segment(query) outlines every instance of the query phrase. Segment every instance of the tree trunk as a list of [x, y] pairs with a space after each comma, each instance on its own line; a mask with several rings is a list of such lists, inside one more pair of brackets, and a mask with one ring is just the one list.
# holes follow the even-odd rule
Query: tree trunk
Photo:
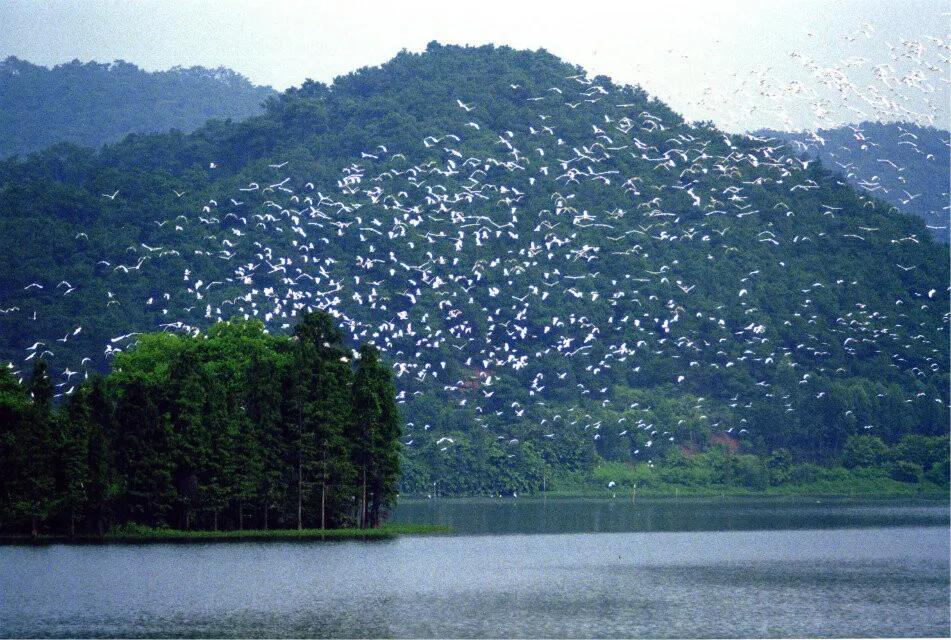
[[367, 490], [366, 467], [364, 464], [362, 471], [362, 492], [361, 505], [360, 528], [366, 528], [367, 520], [366, 521], [367, 511]]
[[302, 473], [302, 453], [299, 447], [298, 458], [298, 492], [297, 515], [297, 526], [298, 530], [302, 530], [302, 492], [303, 488]]
[[327, 443], [325, 439], [322, 445], [322, 450], [321, 455], [322, 459], [321, 494], [321, 508], [320, 527], [322, 530], [326, 528], [326, 489], [328, 473], [327, 472]]
[[75, 510], [71, 507], [69, 515], [69, 536], [74, 537], [76, 532], [75, 527]]
[[239, 501], [238, 510], [238, 521], [239, 519], [238, 527], [239, 531], [243, 529], [243, 503]]
[[34, 538], [38, 537], [39, 533], [38, 530], [38, 520], [36, 515], [31, 515], [31, 536]]
[[303, 421], [302, 414], [303, 404], [300, 395], [300, 384], [297, 385], [298, 431], [298, 491], [297, 520], [298, 530], [302, 530], [302, 507], [303, 501], [302, 497], [303, 485], [302, 469], [303, 457], [302, 449], [303, 443]]
[[264, 508], [264, 529], [268, 531], [269, 525], [269, 510], [267, 505], [265, 505]]
[[214, 522], [213, 527], [215, 531], [218, 531], [219, 526], [218, 525], [218, 511], [217, 508], [214, 512]]

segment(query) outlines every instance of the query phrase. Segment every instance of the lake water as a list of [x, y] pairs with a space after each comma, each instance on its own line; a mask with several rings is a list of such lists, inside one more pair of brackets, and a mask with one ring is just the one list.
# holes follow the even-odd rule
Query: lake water
[[709, 531], [809, 529], [904, 526], [948, 525], [949, 506], [927, 501], [844, 499], [743, 498], [687, 498], [677, 499], [619, 498], [614, 499], [502, 499], [480, 498], [470, 499], [402, 500], [391, 517], [398, 521], [450, 525], [455, 532], [477, 534], [626, 532], [643, 531]]
[[525, 500], [405, 502], [394, 514], [395, 518], [452, 523], [457, 534], [367, 543], [235, 543], [223, 544], [0, 547], [0, 636], [385, 636], [408, 637], [923, 636], [949, 636], [949, 534], [947, 505], [868, 502], [702, 501], [657, 501]]

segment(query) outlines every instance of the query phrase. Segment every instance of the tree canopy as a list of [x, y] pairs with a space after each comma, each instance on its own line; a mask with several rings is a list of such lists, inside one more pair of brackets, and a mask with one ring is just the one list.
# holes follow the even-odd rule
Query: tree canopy
[[0, 528], [7, 533], [18, 531], [101, 534], [112, 526], [128, 524], [185, 529], [302, 528], [377, 527], [396, 496], [401, 428], [390, 373], [373, 347], [365, 344], [354, 358], [325, 314], [315, 313], [302, 316], [293, 337], [271, 336], [257, 320], [218, 323], [205, 334], [192, 336], [157, 333], [140, 336], [137, 347], [118, 356], [108, 377], [91, 376], [61, 406], [52, 406], [53, 390], [45, 361], [36, 361], [28, 386], [18, 384], [7, 369], [0, 370]]

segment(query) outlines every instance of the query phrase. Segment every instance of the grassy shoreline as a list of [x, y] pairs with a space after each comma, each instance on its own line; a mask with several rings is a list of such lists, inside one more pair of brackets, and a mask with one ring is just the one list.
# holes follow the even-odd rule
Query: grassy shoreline
[[[535, 499], [547, 498], [560, 499], [594, 498], [601, 499], [631, 499], [632, 493], [636, 499], [667, 499], [688, 498], [707, 499], [730, 498], [771, 498], [793, 500], [822, 499], [909, 499], [947, 502], [951, 497], [948, 488], [929, 483], [913, 484], [894, 482], [867, 484], [860, 483], [820, 482], [801, 485], [783, 485], [759, 489], [722, 485], [701, 485], [697, 486], [664, 484], [645, 487], [639, 486], [634, 491], [629, 485], [610, 488], [594, 484], [557, 487], [546, 492], [520, 494], [520, 498]], [[439, 496], [440, 500], [475, 498], [492, 498], [492, 496], [456, 496]], [[403, 494], [402, 499], [427, 500], [427, 495]]]
[[920, 472], [914, 480], [894, 478], [886, 467], [847, 468], [806, 465], [790, 468], [785, 479], [778, 482], [767, 474], [749, 474], [745, 478], [735, 473], [728, 482], [718, 481], [703, 469], [694, 469], [689, 466], [655, 470], [644, 465], [633, 466], [604, 462], [589, 473], [563, 474], [551, 480], [549, 487], [554, 493], [575, 496], [630, 496], [635, 490], [638, 497], [713, 497], [726, 496], [813, 498], [819, 497], [860, 498], [919, 498], [948, 500], [951, 496], [947, 482], [936, 482]]
[[[806, 492], [784, 490], [780, 488], [762, 491], [731, 487], [724, 490], [711, 487], [687, 487], [679, 490], [655, 489], [638, 489], [634, 499], [655, 499], [659, 500], [684, 498], [711, 499], [745, 498], [756, 499], [769, 498], [794, 501], [799, 500], [825, 499], [892, 500], [908, 499], [932, 501], [946, 501], [950, 498], [947, 492], [918, 491], [898, 492], [883, 491], [879, 492], [851, 492], [831, 489]], [[566, 499], [577, 498], [630, 499], [632, 493], [629, 489], [617, 491], [596, 489], [585, 491], [556, 491], [547, 493], [547, 498]], [[540, 493], [532, 497], [540, 497]]]
[[387, 523], [376, 529], [283, 529], [227, 531], [190, 531], [170, 529], [156, 529], [144, 527], [129, 527], [108, 532], [102, 537], [94, 535], [41, 535], [35, 538], [28, 535], [0, 535], [0, 545], [90, 544], [134, 544], [167, 543], [246, 542], [250, 541], [269, 542], [305, 541], [390, 540], [403, 535], [417, 536], [446, 534], [450, 532], [450, 527], [443, 525], [404, 523]]
[[[913, 501], [947, 503], [950, 495], [926, 492], [922, 493], [850, 493], [832, 492], [798, 493], [738, 491], [696, 491], [666, 492], [660, 491], [638, 490], [634, 497], [635, 501], [648, 500], [652, 501], [685, 500], [708, 501], [749, 499], [754, 500], [768, 499], [777, 501], [798, 502], [817, 500], [841, 501], [854, 500], [889, 501]], [[545, 493], [521, 494], [513, 501], [563, 500], [581, 499], [631, 501], [631, 491], [617, 491], [592, 490], [581, 492], [550, 491]], [[467, 495], [448, 496], [440, 495], [438, 501], [493, 500], [500, 499], [493, 496]], [[431, 500], [427, 495], [404, 495], [405, 500], [415, 502], [425, 502]], [[513, 500], [512, 496], [502, 496], [503, 500]]]
[[[933, 500], [949, 500], [948, 488], [935, 485], [923, 487], [916, 485], [878, 486], [872, 487], [850, 486], [834, 483], [819, 483], [802, 486], [781, 486], [762, 489], [753, 489], [731, 486], [665, 486], [637, 488], [635, 494], [636, 498], [681, 498], [688, 497], [705, 498], [732, 497], [806, 499], [819, 498], [891, 499], [907, 498]], [[628, 487], [619, 487], [615, 489], [593, 488], [548, 492], [548, 497], [598, 497], [602, 498], [619, 497], [630, 497], [632, 490]]]

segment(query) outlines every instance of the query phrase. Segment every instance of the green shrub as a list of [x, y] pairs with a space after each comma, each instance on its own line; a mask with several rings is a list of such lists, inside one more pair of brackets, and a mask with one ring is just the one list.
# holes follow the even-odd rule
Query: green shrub
[[851, 470], [850, 473], [854, 478], [861, 480], [880, 480], [888, 477], [887, 470], [884, 466], [877, 466], [875, 467], [857, 467]]
[[818, 475], [819, 479], [824, 481], [836, 483], [849, 481], [848, 480], [850, 476], [849, 471], [842, 467], [820, 467]]
[[818, 479], [820, 467], [813, 464], [807, 463], [792, 467], [790, 474], [790, 481], [794, 484], [807, 484], [814, 483]]
[[661, 469], [659, 475], [662, 481], [669, 484], [676, 484], [692, 486], [705, 486], [711, 484], [713, 480], [712, 474], [708, 466], [700, 462], [696, 463], [691, 463], [673, 467]]
[[922, 475], [922, 467], [917, 464], [903, 460], [899, 460], [893, 464], [889, 471], [890, 477], [901, 482], [920, 482]]
[[751, 455], [739, 455], [732, 458], [733, 474], [733, 480], [736, 485], [752, 489], [764, 489], [768, 486], [769, 480], [769, 474], [764, 464], [757, 456]]
[[888, 448], [880, 437], [868, 435], [854, 435], [849, 437], [844, 448], [842, 461], [845, 468], [866, 467], [878, 465], [885, 459], [888, 453]]
[[936, 462], [948, 458], [948, 437], [931, 437], [913, 434], [904, 435], [894, 449], [895, 460], [902, 460], [916, 464], [924, 469], [928, 469]]
[[943, 460], [934, 462], [926, 473], [924, 478], [933, 483], [943, 486], [947, 486], [949, 483], [949, 476], [951, 476], [951, 464], [947, 458]]
[[643, 463], [633, 465], [620, 462], [604, 462], [595, 467], [593, 475], [597, 482], [605, 487], [611, 482], [615, 482], [617, 487], [651, 486], [657, 482], [657, 474], [653, 467]]
[[793, 466], [791, 453], [784, 447], [773, 452], [766, 462], [769, 478], [770, 485], [774, 486], [778, 486], [789, 482]]

